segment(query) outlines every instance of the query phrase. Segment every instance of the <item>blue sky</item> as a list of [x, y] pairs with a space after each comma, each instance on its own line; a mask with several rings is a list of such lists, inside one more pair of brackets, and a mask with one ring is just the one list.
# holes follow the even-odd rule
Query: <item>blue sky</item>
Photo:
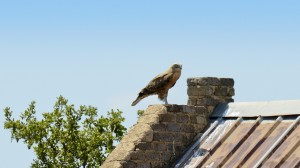
[[[126, 118], [125, 126], [130, 127], [137, 121], [136, 110], [145, 109], [150, 104], [162, 103], [154, 96], [143, 100], [135, 107], [129, 106], [136, 97], [138, 92], [155, 76], [169, 67], [172, 63], [179, 63], [183, 64], [182, 76], [174, 87], [170, 90], [168, 99], [169, 103], [186, 104], [187, 100], [186, 88], [186, 78], [191, 77], [201, 77], [206, 76], [234, 78], [236, 92], [235, 101], [262, 101], [300, 99], [300, 80], [299, 76], [300, 68], [300, 1], [294, 1], [219, 1], [61, 1], [55, 0], [51, 1], [0, 1], [0, 75], [2, 79], [0, 86], [0, 109], [10, 106], [17, 118], [33, 99], [37, 102], [38, 113], [51, 111], [57, 96], [62, 95], [75, 105], [93, 105], [99, 109], [99, 115], [105, 115], [108, 110], [117, 108], [123, 111]], [[3, 113], [0, 117], [0, 143], [1, 147], [0, 154], [1, 166], [9, 168], [29, 167], [34, 155], [33, 151], [28, 150], [25, 144], [10, 140], [10, 132], [3, 129], [4, 118]]]

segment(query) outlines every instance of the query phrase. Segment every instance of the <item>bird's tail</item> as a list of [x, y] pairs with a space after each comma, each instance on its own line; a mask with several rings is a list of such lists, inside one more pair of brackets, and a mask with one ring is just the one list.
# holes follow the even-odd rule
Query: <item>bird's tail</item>
[[149, 96], [148, 94], [145, 94], [143, 90], [139, 93], [139, 94], [135, 101], [134, 100], [132, 104], [131, 105], [131, 106], [135, 106], [138, 102], [145, 98]]
[[132, 102], [131, 106], [135, 106], [139, 101], [153, 94], [154, 93], [149, 90], [149, 89], [145, 88], [143, 89], [139, 92], [138, 96], [134, 102], [133, 100], [133, 104]]
[[135, 101], [132, 102], [131, 106], [135, 106], [139, 101], [143, 99], [142, 97], [137, 97]]

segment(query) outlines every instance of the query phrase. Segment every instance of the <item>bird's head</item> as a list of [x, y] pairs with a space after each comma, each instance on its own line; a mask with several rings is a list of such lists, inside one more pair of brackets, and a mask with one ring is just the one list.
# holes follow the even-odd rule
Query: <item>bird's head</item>
[[171, 66], [171, 67], [173, 71], [181, 71], [182, 67], [182, 64], [176, 64], [178, 63], [174, 64]]

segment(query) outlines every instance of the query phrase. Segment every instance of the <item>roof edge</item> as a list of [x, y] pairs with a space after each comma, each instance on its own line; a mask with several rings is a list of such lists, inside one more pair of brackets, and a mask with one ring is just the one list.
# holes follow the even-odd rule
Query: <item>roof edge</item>
[[219, 104], [215, 109], [211, 115], [211, 117], [247, 117], [268, 116], [276, 116], [295, 115], [299, 115], [300, 113], [300, 100], [282, 100], [278, 101], [274, 101], [256, 102], [243, 102], [223, 103]]

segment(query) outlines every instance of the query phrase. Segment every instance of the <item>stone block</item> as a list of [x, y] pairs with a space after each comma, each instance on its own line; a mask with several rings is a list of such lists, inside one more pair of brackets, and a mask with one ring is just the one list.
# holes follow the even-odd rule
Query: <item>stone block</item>
[[170, 162], [172, 158], [172, 156], [171, 152], [165, 152], [165, 153], [161, 155], [161, 159], [159, 160], [166, 162]]
[[198, 82], [197, 83], [197, 79], [200, 79], [198, 78], [187, 78], [187, 84], [188, 88], [190, 86], [196, 86]]
[[166, 125], [165, 124], [157, 123], [155, 124], [151, 124], [150, 127], [151, 127], [153, 131], [161, 131], [159, 132], [163, 131], [166, 131]]
[[135, 162], [131, 161], [122, 161], [119, 163], [121, 163], [123, 168], [136, 168], [137, 166]]
[[187, 104], [187, 105], [191, 106], [195, 106], [197, 104], [197, 100], [198, 99], [194, 98], [189, 97]]
[[207, 115], [207, 108], [203, 106], [197, 106], [196, 105], [195, 110], [197, 114], [202, 114]]
[[168, 162], [167, 163], [171, 161], [172, 155], [170, 151], [165, 151], [167, 152], [163, 152], [165, 153], [161, 155], [160, 160], [164, 162]]
[[185, 114], [177, 114], [176, 117], [176, 122], [179, 123], [189, 123], [189, 115]]
[[197, 114], [191, 114], [190, 116], [189, 114], [190, 120], [191, 125], [192, 124], [196, 124], [197, 123], [196, 116], [197, 118]]
[[180, 131], [180, 125], [175, 123], [170, 123], [168, 124], [167, 125], [167, 131], [176, 132]]
[[130, 155], [131, 160], [135, 160], [144, 161], [146, 160], [146, 156], [145, 151], [141, 150], [135, 150], [137, 151], [132, 151]]
[[202, 86], [198, 88], [197, 93], [198, 91], [198, 96], [208, 96], [213, 95], [213, 93], [214, 89], [210, 86]]
[[137, 167], [140, 168], [152, 168], [151, 164], [149, 163], [151, 162], [139, 162], [138, 164], [137, 162]]
[[181, 143], [183, 138], [183, 134], [181, 133], [176, 133], [173, 139], [173, 142], [180, 142]]
[[162, 114], [167, 113], [167, 110], [164, 105], [149, 105], [147, 109], [145, 110], [143, 115], [149, 115], [153, 114], [157, 115], [158, 114]]
[[150, 163], [151, 167], [152, 168], [164, 168], [169, 166], [166, 166], [164, 162], [151, 161]]
[[198, 116], [196, 117], [197, 121], [197, 124], [207, 125], [209, 121], [209, 117], [207, 116]]
[[183, 107], [183, 114], [189, 113], [187, 114], [194, 113], [196, 112], [196, 107], [193, 105], [187, 105]]
[[234, 85], [234, 80], [231, 78], [220, 78], [220, 84], [224, 86], [229, 86], [233, 87]]
[[208, 86], [208, 85], [212, 86], [216, 86], [220, 85], [220, 80], [219, 78], [209, 77], [203, 77], [201, 78], [188, 78], [187, 80], [188, 86], [194, 86], [198, 85], [203, 86]]
[[147, 161], [159, 161], [160, 159], [160, 153], [155, 151], [149, 151], [148, 153], [148, 151], [145, 153], [145, 157]]
[[110, 162], [104, 162], [107, 164], [102, 165], [101, 168], [123, 168], [122, 164], [118, 161], [114, 161]]
[[216, 87], [215, 90], [214, 95], [217, 96], [227, 96], [229, 94], [228, 91], [228, 87], [220, 86], [218, 87]]
[[170, 123], [171, 122], [175, 122], [176, 119], [174, 114], [170, 113], [172, 114], [162, 114], [158, 115], [160, 116], [160, 122], [166, 122]]
[[188, 145], [193, 142], [194, 138], [197, 134], [195, 133], [186, 133], [185, 135], [184, 133], [183, 142], [185, 145]]
[[228, 96], [234, 96], [235, 94], [235, 89], [230, 87], [229, 89], [228, 87]]
[[[106, 162], [113, 162], [117, 160], [130, 160], [130, 157], [131, 151], [132, 153], [135, 148], [135, 145], [133, 143], [129, 142], [130, 143], [121, 142], [121, 143], [117, 145], [117, 146], [109, 155], [109, 157], [107, 157]], [[115, 164], [117, 163], [111, 163], [107, 165]], [[114, 166], [117, 167], [119, 166]], [[109, 167], [108, 165], [107, 167]]]
[[140, 142], [151, 142], [153, 139], [153, 132], [146, 132], [142, 135], [144, 136], [141, 136], [140, 140], [142, 141]]
[[219, 102], [215, 99], [212, 97], [204, 97], [197, 100], [197, 105], [200, 106], [214, 106], [218, 104]]
[[135, 150], [135, 144], [132, 142], [125, 142], [121, 141], [116, 147], [116, 149], [121, 150], [126, 150], [131, 151]]
[[153, 142], [152, 145], [152, 149], [156, 151], [165, 151], [166, 149], [166, 144], [162, 142]]
[[174, 139], [174, 135], [173, 133], [165, 132], [155, 132], [153, 136], [153, 141], [166, 142], [172, 142]]
[[123, 137], [122, 142], [136, 142], [140, 141], [145, 142], [151, 142], [153, 138], [153, 131], [151, 127], [147, 124], [141, 123], [138, 124], [132, 127], [132, 129], [130, 129], [127, 135]]
[[209, 86], [201, 86], [197, 85], [195, 86], [189, 86], [187, 90], [188, 97], [189, 96], [203, 96], [212, 95], [214, 90], [213, 87]]
[[200, 124], [195, 124], [194, 126], [195, 132], [199, 133], [205, 131], [203, 130], [207, 127], [207, 123], [208, 122], [204, 121]]
[[114, 148], [117, 150], [113, 150], [109, 155], [109, 157], [107, 157], [106, 161], [109, 162], [117, 160], [130, 160], [130, 155], [132, 151], [131, 150], [127, 150], [122, 148]]
[[171, 142], [173, 143], [168, 143], [167, 146], [167, 151], [171, 152], [171, 155], [174, 155], [176, 151], [176, 146], [180, 145], [182, 144], [177, 142], [175, 143]]
[[168, 144], [168, 151], [172, 152], [173, 155], [175, 152], [175, 156], [177, 154], [182, 154], [185, 150], [185, 148], [182, 143], [172, 143]]
[[152, 150], [152, 146], [151, 143], [147, 142], [140, 142], [136, 145], [137, 147], [137, 149], [142, 150]]
[[183, 111], [183, 107], [186, 105], [181, 105], [171, 104], [167, 104], [169, 105], [164, 105], [166, 108], [168, 113], [173, 112], [182, 112]]
[[199, 87], [201, 86], [196, 87], [198, 86], [189, 86], [187, 90], [187, 95], [190, 96], [199, 96], [198, 93], [198, 87]]
[[189, 133], [193, 133], [195, 131], [194, 126], [193, 124], [182, 124], [181, 127], [181, 132]]
[[159, 116], [156, 114], [153, 114], [149, 115], [145, 115], [141, 116], [138, 120], [138, 123], [143, 123], [147, 124], [154, 123], [158, 123], [159, 121]]

